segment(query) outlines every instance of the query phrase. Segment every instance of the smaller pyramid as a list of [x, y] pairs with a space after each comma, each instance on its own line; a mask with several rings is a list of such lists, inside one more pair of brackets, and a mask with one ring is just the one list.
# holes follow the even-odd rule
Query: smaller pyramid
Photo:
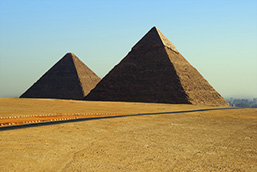
[[96, 85], [100, 80], [100, 78], [81, 61], [80, 61], [78, 57], [72, 53], [68, 53], [61, 59], [49, 70], [35, 83], [24, 93], [19, 98], [45, 98], [68, 99], [82, 100]]

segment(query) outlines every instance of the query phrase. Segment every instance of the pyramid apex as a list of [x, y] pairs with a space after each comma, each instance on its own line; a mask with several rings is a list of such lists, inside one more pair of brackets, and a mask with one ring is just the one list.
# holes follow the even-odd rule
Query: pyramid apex
[[137, 49], [141, 47], [145, 47], [150, 46], [155, 47], [159, 46], [163, 46], [167, 47], [172, 50], [176, 52], [178, 52], [178, 51], [174, 45], [164, 36], [156, 26], [153, 26], [144, 36], [140, 41], [136, 43], [136, 45], [131, 49]]
[[149, 31], [149, 32], [153, 32], [154, 31], [158, 33], [159, 29], [155, 26], [153, 26]]
[[70, 52], [68, 52], [68, 54], [67, 52], [65, 56], [76, 56], [74, 53]]
[[72, 58], [70, 59], [79, 58], [73, 53], [69, 52], [67, 53], [62, 57], [65, 58]]

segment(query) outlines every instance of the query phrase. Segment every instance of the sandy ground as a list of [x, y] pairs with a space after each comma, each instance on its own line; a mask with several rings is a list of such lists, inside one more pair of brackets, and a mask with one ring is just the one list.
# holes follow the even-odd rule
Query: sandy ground
[[[140, 103], [108, 102], [86, 101], [65, 100], [49, 99], [27, 99], [5, 98], [0, 98], [0, 117], [11, 116], [35, 115], [42, 114], [58, 114], [83, 113], [134, 113], [159, 112], [165, 112], [170, 111], [181, 110], [181, 105], [158, 104], [154, 103]], [[183, 105], [183, 109], [185, 110], [202, 109], [209, 108], [211, 107], [205, 106]]]
[[233, 109], [219, 110], [197, 111], [197, 109], [207, 109], [216, 107], [202, 107], [186, 105], [145, 104], [135, 103], [84, 102], [74, 101], [42, 100], [4, 99], [0, 99], [0, 112], [1, 116], [34, 113], [64, 113], [92, 111], [103, 112], [150, 112], [172, 112], [167, 114], [143, 115], [105, 119], [100, 119], [36, 127], [32, 127], [13, 130], [0, 131], [0, 171], [121, 171], [257, 171], [257, 109]]

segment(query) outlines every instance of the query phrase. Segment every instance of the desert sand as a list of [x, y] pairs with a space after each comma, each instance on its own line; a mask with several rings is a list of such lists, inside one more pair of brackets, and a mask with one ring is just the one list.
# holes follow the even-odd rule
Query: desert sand
[[[112, 118], [107, 118], [42, 126], [31, 127], [0, 131], [0, 171], [122, 171], [257, 171], [257, 109], [217, 109], [217, 107], [144, 103], [100, 102], [75, 101], [69, 100], [18, 99], [0, 98], [0, 117], [10, 116], [57, 113], [122, 113], [140, 115]], [[142, 115], [138, 113], [150, 113]]]

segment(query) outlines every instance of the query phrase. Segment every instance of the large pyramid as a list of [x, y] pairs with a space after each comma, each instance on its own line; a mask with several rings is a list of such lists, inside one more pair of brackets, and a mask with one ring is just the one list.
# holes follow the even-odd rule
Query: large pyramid
[[191, 66], [184, 57], [180, 54], [172, 43], [155, 27], [153, 27], [132, 49], [125, 58], [108, 73], [85, 98], [85, 100], [110, 101], [146, 102], [180, 104], [199, 104], [217, 106], [228, 106], [228, 104], [221, 96], [201, 75], [195, 68]]
[[67, 99], [73, 99], [80, 100], [84, 98], [96, 85], [101, 79], [93, 72], [82, 62], [72, 53], [68, 53], [61, 59], [48, 71], [35, 83], [23, 94], [19, 97], [24, 98], [46, 98]]

